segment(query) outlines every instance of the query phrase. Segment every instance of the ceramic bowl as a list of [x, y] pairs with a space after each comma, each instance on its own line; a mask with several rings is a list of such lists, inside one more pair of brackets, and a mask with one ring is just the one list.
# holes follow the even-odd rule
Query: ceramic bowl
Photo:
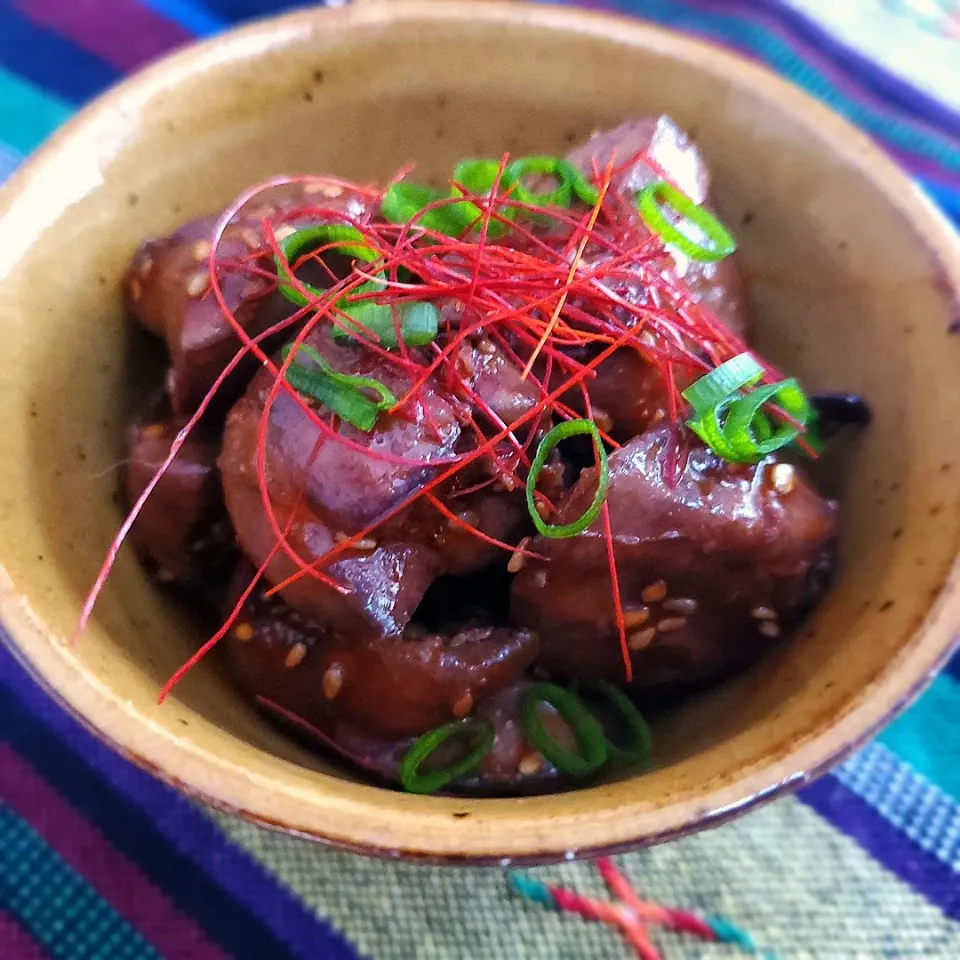
[[[4, 333], [0, 428], [4, 483], [0, 487], [0, 613], [17, 653], [54, 695], [125, 756], [193, 796], [266, 824], [357, 851], [462, 862], [547, 861], [649, 844], [707, 827], [810, 780], [874, 733], [916, 695], [951, 650], [960, 624], [960, 389], [960, 336], [947, 335], [957, 316], [960, 264], [958, 239], [893, 163], [843, 120], [763, 69], [691, 39], [626, 20], [540, 5], [374, 2], [331, 11], [306, 11], [251, 26], [179, 53], [112, 90], [62, 129], [0, 193], [0, 328]], [[694, 133], [714, 169], [716, 202], [739, 238], [760, 328], [761, 350], [814, 388], [865, 393], [876, 414], [872, 428], [846, 446], [832, 485], [844, 502], [842, 581], [807, 627], [755, 669], [658, 719], [655, 769], [645, 776], [540, 798], [471, 800], [410, 796], [357, 781], [279, 734], [237, 695], [212, 661], [193, 672], [165, 705], [157, 706], [157, 690], [196, 642], [200, 627], [149, 582], [131, 554], [123, 553], [89, 629], [73, 647], [66, 640], [121, 516], [114, 497], [125, 401], [137, 376], [118, 294], [121, 272], [140, 240], [228, 202], [243, 187], [280, 172], [333, 172], [361, 180], [384, 178], [409, 161], [437, 176], [464, 155], [562, 151], [598, 127], [661, 110]]]

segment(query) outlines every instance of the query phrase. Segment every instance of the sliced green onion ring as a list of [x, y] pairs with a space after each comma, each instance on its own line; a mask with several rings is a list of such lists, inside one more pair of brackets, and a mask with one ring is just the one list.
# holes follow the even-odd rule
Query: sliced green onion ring
[[[579, 172], [567, 161], [555, 157], [545, 156], [530, 156], [518, 158], [506, 166], [505, 176], [517, 184], [514, 196], [518, 201], [531, 205], [569, 208], [572, 203], [574, 192], [573, 186]], [[553, 176], [558, 182], [557, 188], [548, 193], [535, 193], [526, 188], [523, 183], [523, 178], [532, 175]]]
[[[301, 343], [296, 360], [287, 369], [287, 381], [297, 390], [322, 404], [340, 417], [359, 429], [369, 432], [374, 428], [380, 412], [395, 405], [398, 399], [386, 386], [373, 378], [345, 374], [335, 371], [326, 360], [312, 347]], [[310, 369], [297, 362], [300, 354], [305, 354], [317, 365], [318, 369]], [[282, 359], [286, 361], [294, 345], [288, 344], [282, 350]], [[378, 394], [379, 400], [375, 401], [365, 394], [363, 390], [369, 390]]]
[[400, 181], [392, 185], [385, 194], [381, 202], [381, 212], [388, 222], [398, 224], [414, 221], [423, 228], [456, 237], [465, 232], [474, 219], [465, 208], [472, 205], [459, 203], [440, 206], [421, 214], [421, 210], [429, 204], [444, 198], [444, 194], [429, 187]]
[[636, 769], [645, 768], [649, 765], [652, 753], [652, 737], [648, 724], [629, 696], [616, 686], [604, 680], [584, 682], [578, 686], [586, 692], [592, 693], [607, 701], [623, 720], [630, 738], [625, 745], [614, 744], [607, 736], [608, 750], [612, 762]]
[[[294, 262], [305, 254], [323, 247], [339, 251], [358, 260], [369, 262], [376, 261], [380, 255], [367, 244], [361, 232], [351, 225], [333, 223], [305, 227], [279, 241], [279, 247], [286, 262], [275, 256], [275, 263], [282, 295], [289, 301], [299, 306], [309, 305], [309, 299], [293, 286], [288, 266], [292, 269]], [[322, 297], [325, 291], [305, 283], [300, 285], [314, 297]]]
[[[686, 423], [717, 455], [731, 462], [753, 463], [793, 442], [805, 428], [812, 415], [812, 407], [796, 379], [791, 378], [775, 384], [761, 386], [744, 395], [742, 389], [758, 384], [764, 371], [750, 353], [743, 353], [722, 364], [683, 391], [682, 396], [693, 406], [693, 417]], [[773, 423], [761, 408], [773, 402], [796, 423]]]
[[[495, 736], [492, 723], [484, 718], [467, 718], [449, 723], [424, 734], [415, 741], [400, 762], [399, 771], [401, 783], [408, 792], [420, 794], [435, 793], [451, 783], [476, 769], [493, 747]], [[420, 767], [439, 747], [454, 736], [476, 739], [475, 745], [463, 758], [441, 769], [422, 773]]]
[[[537, 529], [543, 536], [556, 539], [575, 536], [588, 528], [600, 513], [609, 487], [609, 471], [607, 454], [597, 426], [591, 419], [577, 419], [564, 422], [555, 427], [541, 440], [527, 477], [526, 496], [529, 513]], [[598, 463], [598, 485], [592, 502], [585, 512], [577, 520], [561, 525], [549, 525], [541, 518], [536, 508], [535, 495], [537, 481], [550, 453], [558, 443], [570, 437], [589, 434], [593, 437]]]
[[[333, 326], [333, 339], [338, 342], [357, 340], [362, 341], [367, 338], [367, 330], [377, 338], [376, 343], [387, 350], [399, 347], [392, 306], [368, 301], [356, 302], [343, 308], [346, 317], [340, 319], [348, 326], [352, 320], [356, 322], [355, 333], [342, 326]], [[429, 302], [413, 302], [397, 306], [400, 325], [400, 337], [406, 346], [424, 346], [433, 342], [439, 331], [439, 312], [435, 305]]]
[[[586, 777], [595, 773], [606, 763], [608, 756], [608, 745], [601, 725], [576, 694], [554, 684], [536, 681], [530, 685], [522, 700], [520, 715], [523, 732], [529, 743], [562, 773], [575, 777]], [[557, 742], [545, 727], [539, 709], [542, 703], [552, 706], [571, 729], [577, 742], [579, 753], [572, 753]]]
[[[675, 247], [693, 260], [704, 262], [717, 262], [736, 251], [736, 242], [724, 225], [706, 209], [700, 206], [671, 184], [659, 179], [645, 186], [637, 196], [637, 206], [640, 214], [650, 230], [658, 234], [664, 242]], [[701, 230], [710, 242], [709, 247], [698, 243], [684, 233], [668, 219], [662, 207], [670, 207], [683, 218]]]
[[[489, 197], [500, 173], [501, 163], [490, 159], [469, 159], [460, 162], [455, 168], [453, 179], [467, 190], [478, 196]], [[462, 217], [476, 229], [480, 226], [477, 221], [483, 216], [483, 211], [471, 202], [465, 201], [455, 205]], [[487, 230], [488, 236], [498, 237], [507, 232], [507, 226], [499, 221], [491, 218]], [[503, 194], [515, 183], [515, 179], [511, 178], [508, 167], [500, 178], [499, 191]], [[509, 207], [498, 211], [499, 215], [507, 219], [513, 219], [516, 211]], [[451, 191], [451, 196], [463, 195], [454, 187]]]

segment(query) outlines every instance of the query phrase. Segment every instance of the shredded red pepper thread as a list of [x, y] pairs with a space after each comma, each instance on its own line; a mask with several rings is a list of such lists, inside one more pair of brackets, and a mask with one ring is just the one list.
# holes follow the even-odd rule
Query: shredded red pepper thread
[[[210, 292], [242, 345], [172, 444], [170, 453], [124, 520], [85, 603], [74, 637], [85, 629], [122, 544], [144, 504], [232, 370], [251, 353], [273, 376], [257, 429], [256, 472], [260, 498], [275, 544], [227, 621], [165, 685], [160, 699], [224, 636], [274, 558], [285, 554], [296, 570], [266, 592], [270, 597], [307, 575], [320, 587], [350, 592], [323, 569], [422, 497], [454, 524], [494, 546], [540, 560], [536, 552], [497, 540], [459, 517], [444, 504], [438, 490], [464, 469], [481, 460], [490, 478], [446, 494], [451, 500], [498, 481], [514, 488], [524, 485], [532, 446], [543, 424], [579, 416], [569, 398], [578, 390], [590, 417], [588, 385], [602, 362], [622, 347], [632, 349], [659, 371], [667, 387], [669, 416], [675, 420], [681, 407], [677, 370], [689, 380], [745, 350], [746, 345], [700, 303], [672, 273], [672, 261], [662, 242], [644, 227], [632, 205], [612, 185], [617, 174], [638, 160], [592, 172], [599, 199], [590, 210], [548, 210], [524, 203], [499, 188], [509, 157], [503, 155], [491, 194], [479, 197], [456, 183], [456, 195], [431, 202], [421, 213], [455, 203], [472, 202], [482, 214], [462, 237], [450, 237], [414, 222], [398, 225], [373, 221], [370, 214], [346, 215], [341, 207], [307, 202], [258, 223], [264, 244], [247, 258], [220, 258], [217, 252], [225, 231], [255, 198], [277, 187], [313, 183], [349, 192], [378, 209], [384, 192], [331, 177], [282, 177], [247, 190], [217, 221], [208, 260]], [[320, 558], [302, 558], [288, 538], [301, 502], [280, 522], [270, 494], [267, 471], [271, 412], [281, 390], [294, 401], [318, 432], [318, 446], [329, 441], [396, 465], [422, 467], [434, 473], [418, 489], [366, 527], [341, 539]], [[409, 383], [387, 417], [409, 418], [418, 409], [437, 437], [439, 454], [426, 462], [373, 449], [322, 417], [285, 379], [297, 349], [320, 324], [334, 325], [364, 339], [364, 346]], [[377, 256], [318, 294], [308, 291], [285, 258], [275, 235], [278, 227], [312, 222], [341, 223], [355, 228]], [[479, 395], [459, 363], [461, 350], [485, 339], [521, 370], [521, 378], [534, 385], [537, 401], [510, 423], [504, 422]], [[229, 274], [271, 279], [264, 296], [278, 289], [276, 275], [263, 266], [275, 257], [286, 269], [285, 279], [308, 303], [268, 330], [251, 338], [226, 302], [221, 282]], [[440, 431], [419, 394], [429, 382], [445, 390], [455, 410], [469, 404], [476, 413], [462, 416], [473, 443], [467, 451], [440, 455]], [[412, 350], [402, 343], [398, 307], [421, 301], [434, 302], [441, 310], [442, 341], [427, 350]], [[388, 351], [344, 312], [361, 300], [391, 305], [400, 348]], [[608, 507], [604, 505], [601, 524], [607, 545], [615, 619], [627, 680], [632, 677]], [[263, 351], [262, 342], [289, 329], [294, 349], [279, 366]], [[507, 226], [513, 246], [488, 236], [492, 221]], [[524, 212], [553, 221], [544, 231], [524, 222]], [[778, 379], [777, 370], [765, 365], [766, 380]], [[413, 277], [411, 282], [397, 280], [401, 267]], [[616, 449], [614, 439], [602, 432], [603, 440]]]

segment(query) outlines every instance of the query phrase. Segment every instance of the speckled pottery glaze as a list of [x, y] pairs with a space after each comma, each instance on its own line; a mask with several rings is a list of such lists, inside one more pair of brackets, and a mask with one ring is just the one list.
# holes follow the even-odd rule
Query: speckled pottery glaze
[[[262, 823], [357, 851], [464, 863], [543, 862], [654, 843], [718, 823], [821, 773], [879, 728], [916, 695], [953, 646], [960, 624], [960, 336], [947, 335], [957, 318], [960, 262], [957, 238], [898, 169], [849, 124], [761, 68], [693, 40], [637, 23], [573, 10], [502, 3], [400, 2], [299, 13], [257, 24], [177, 54], [111, 91], [66, 126], [0, 191], [0, 325], [5, 335], [0, 412], [5, 481], [0, 489], [0, 613], [17, 653], [54, 695], [120, 752], [191, 795]], [[825, 484], [845, 502], [840, 585], [792, 644], [774, 645], [761, 666], [657, 719], [655, 770], [643, 776], [542, 798], [470, 800], [412, 796], [365, 784], [284, 738], [237, 695], [212, 661], [193, 672], [163, 707], [156, 704], [159, 687], [197, 642], [201, 628], [149, 582], [131, 554], [123, 553], [89, 631], [72, 647], [67, 639], [121, 515], [113, 499], [125, 408], [138, 375], [118, 295], [121, 272], [140, 240], [223, 205], [244, 187], [276, 173], [330, 172], [361, 180], [382, 179], [410, 161], [436, 179], [463, 155], [561, 151], [599, 127], [662, 110], [695, 134], [714, 170], [717, 205], [739, 238], [759, 322], [761, 350], [812, 388], [861, 391], [875, 407], [875, 424], [824, 465]]]

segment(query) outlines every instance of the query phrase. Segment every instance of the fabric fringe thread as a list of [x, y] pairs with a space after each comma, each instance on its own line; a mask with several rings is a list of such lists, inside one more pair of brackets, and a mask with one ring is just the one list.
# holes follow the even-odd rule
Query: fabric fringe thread
[[777, 960], [773, 954], [760, 952], [748, 933], [722, 917], [699, 915], [690, 911], [664, 907], [638, 897], [626, 877], [609, 858], [600, 858], [595, 862], [614, 900], [606, 901], [582, 895], [560, 887], [549, 885], [517, 873], [508, 873], [508, 879], [515, 893], [527, 900], [564, 912], [576, 914], [587, 920], [604, 922], [617, 927], [641, 960], [662, 960], [661, 955], [649, 939], [648, 926], [657, 925], [673, 931], [691, 934], [707, 941], [735, 944], [750, 954], [763, 956], [763, 960]]

